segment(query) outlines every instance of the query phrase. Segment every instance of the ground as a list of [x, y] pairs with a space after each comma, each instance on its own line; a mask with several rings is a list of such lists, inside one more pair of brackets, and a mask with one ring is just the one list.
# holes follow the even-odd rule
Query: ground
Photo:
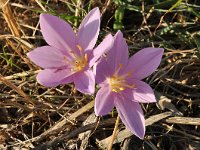
[[55, 88], [47, 88], [39, 84], [36, 80], [36, 75], [41, 69], [29, 60], [26, 54], [35, 48], [46, 44], [40, 32], [39, 17], [40, 13], [49, 13], [60, 17], [69, 23], [76, 31], [83, 17], [94, 7], [99, 7], [101, 12], [101, 29], [98, 42], [102, 41], [103, 37], [108, 33], [114, 35], [119, 28], [123, 33], [129, 46], [129, 52], [131, 56], [142, 48], [149, 47], [160, 47], [165, 49], [161, 64], [155, 73], [144, 80], [154, 89], [158, 102], [155, 104], [146, 104], [142, 105], [146, 120], [146, 132], [144, 140], [141, 140], [126, 130], [122, 122], [120, 121], [116, 139], [113, 145], [113, 149], [123, 149], [130, 150], [134, 149], [157, 150], [178, 150], [182, 149], [195, 150], [200, 149], [200, 89], [200, 19], [200, 2], [193, 0], [154, 0], [148, 1], [124, 0], [99, 0], [95, 1], [81, 0], [72, 0], [68, 1], [64, 0], [32, 0], [28, 1], [24, 0], [2, 0], [0, 3], [0, 62], [1, 66], [0, 71], [0, 149], [79, 149], [106, 149], [109, 143], [115, 123], [117, 113], [115, 109], [109, 114], [103, 117], [95, 117], [93, 108], [95, 95], [91, 96], [82, 94], [76, 90], [73, 84], [62, 85]]

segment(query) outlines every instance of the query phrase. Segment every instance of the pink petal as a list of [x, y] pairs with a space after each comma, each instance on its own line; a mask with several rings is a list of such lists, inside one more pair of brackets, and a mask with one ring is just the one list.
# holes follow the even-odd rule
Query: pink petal
[[77, 38], [73, 30], [69, 24], [63, 20], [55, 16], [48, 14], [41, 14], [40, 17], [40, 21], [39, 19], [42, 34], [47, 43], [52, 46], [58, 49], [65, 54], [66, 53], [67, 53], [76, 49], [77, 42]]
[[107, 57], [108, 61], [108, 62], [112, 69], [117, 70], [121, 64], [123, 68], [125, 65], [126, 67], [128, 60], [128, 47], [126, 42], [121, 31], [118, 31], [114, 37], [114, 43], [112, 47], [108, 52], [107, 54], [108, 58]]
[[135, 99], [137, 102], [144, 103], [152, 103], [157, 102], [155, 96], [155, 95], [152, 88], [146, 83], [142, 81], [136, 80], [134, 82], [135, 87], [136, 87], [134, 91], [133, 92], [134, 101]]
[[72, 75], [72, 72], [70, 70], [66, 69], [61, 70], [51, 69], [44, 69], [46, 70], [42, 70], [37, 76], [37, 81], [42, 85], [48, 87], [55, 87], [59, 85], [60, 83], [61, 85], [60, 81], [67, 78], [68, 77]]
[[131, 71], [133, 74], [133, 78], [140, 79], [138, 80], [145, 78], [153, 73], [158, 67], [161, 61], [162, 56], [164, 51], [162, 48], [144, 48], [138, 52], [129, 59], [128, 65], [126, 69], [126, 73], [127, 72]]
[[98, 37], [100, 26], [100, 13], [99, 8], [95, 7], [97, 8], [92, 9], [86, 16], [83, 20], [80, 26], [79, 25], [78, 34], [78, 42], [79, 44], [84, 50], [93, 49], [93, 48], [96, 43]]
[[97, 93], [95, 100], [95, 104], [94, 108], [95, 110], [95, 114], [98, 116], [106, 115], [107, 114], [111, 111], [114, 106], [114, 96], [112, 92], [111, 92], [109, 87], [107, 86], [105, 86], [101, 88]]
[[31, 61], [32, 61], [37, 65], [43, 68], [60, 68], [66, 66], [66, 63], [64, 61], [64, 55], [59, 51], [57, 49], [50, 46], [42, 46], [44, 47], [40, 47], [35, 49], [27, 54]]
[[129, 81], [136, 87], [133, 89], [127, 89], [123, 91], [122, 92], [122, 93], [126, 99], [133, 100], [131, 101], [142, 103], [152, 103], [156, 102], [156, 99], [153, 91], [151, 87], [146, 83], [142, 81], [136, 80], [131, 80], [133, 81]]
[[104, 82], [102, 81], [106, 80], [106, 77], [108, 77], [112, 76], [115, 72], [115, 71], [119, 69], [120, 65], [125, 66], [127, 66], [126, 65], [128, 61], [128, 47], [121, 31], [118, 31], [115, 36], [114, 38], [114, 42], [111, 48], [112, 49], [109, 49], [106, 56], [101, 59], [100, 60], [94, 67], [95, 67], [94, 69], [96, 72], [96, 82], [99, 83]]
[[59, 84], [66, 85], [64, 84], [68, 84], [72, 82], [73, 82], [73, 75], [69, 76], [60, 81]]
[[93, 94], [95, 90], [95, 80], [94, 73], [90, 70], [86, 70], [86, 71], [78, 73], [74, 75], [74, 80], [75, 86], [79, 92], [80, 91], [81, 93], [88, 94]]
[[104, 39], [92, 52], [93, 52], [92, 57], [89, 63], [89, 67], [92, 67], [97, 60], [112, 47], [113, 43], [113, 38], [111, 34], [107, 35]]
[[106, 78], [112, 76], [110, 75], [114, 74], [114, 69], [112, 68], [111, 67], [108, 63], [108, 61], [104, 58], [103, 58], [93, 66], [93, 68], [95, 75], [95, 80], [97, 84], [99, 84], [107, 80], [106, 79]]
[[143, 112], [139, 103], [134, 102], [130, 100], [127, 100], [123, 98], [122, 98], [115, 100], [115, 105], [122, 121], [125, 125], [130, 131], [141, 139], [145, 138], [144, 137], [145, 131], [145, 121], [144, 117]]

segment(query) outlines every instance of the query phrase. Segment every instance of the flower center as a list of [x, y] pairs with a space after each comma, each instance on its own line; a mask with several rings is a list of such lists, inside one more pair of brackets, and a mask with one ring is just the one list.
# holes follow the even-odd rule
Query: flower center
[[121, 63], [118, 69], [117, 69], [115, 73], [112, 77], [108, 79], [108, 82], [113, 92], [118, 93], [121, 91], [125, 90], [125, 88], [129, 88], [133, 89], [135, 86], [132, 84], [127, 83], [127, 77], [130, 77], [131, 75], [131, 73], [129, 72], [120, 76], [118, 75], [119, 71], [122, 67], [122, 65]]
[[83, 70], [86, 66], [88, 62], [88, 56], [87, 54], [83, 54], [82, 49], [83, 48], [79, 45], [77, 45], [77, 47], [80, 52], [80, 54], [77, 54], [73, 51], [70, 52], [72, 57], [73, 57], [73, 60], [72, 61], [68, 60], [65, 56], [64, 59], [64, 61], [68, 64], [70, 64], [71, 71], [74, 72], [78, 72]]
[[83, 70], [87, 64], [88, 60], [88, 57], [86, 53], [85, 55], [80, 57], [76, 57], [75, 61], [73, 63], [73, 67], [75, 68], [72, 68], [72, 71], [77, 72]]

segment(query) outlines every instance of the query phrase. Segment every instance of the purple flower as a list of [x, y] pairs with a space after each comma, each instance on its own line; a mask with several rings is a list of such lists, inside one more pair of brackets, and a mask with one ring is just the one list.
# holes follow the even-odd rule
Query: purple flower
[[128, 47], [122, 34], [119, 30], [114, 38], [114, 42], [113, 46], [94, 68], [96, 72], [96, 81], [101, 87], [96, 96], [95, 103], [95, 114], [99, 116], [108, 114], [112, 109], [115, 106], [119, 114], [122, 121], [130, 131], [143, 140], [145, 132], [145, 121], [144, 117], [143, 112], [139, 103], [149, 103], [156, 102], [155, 96], [151, 87], [147, 84], [141, 80], [152, 74], [156, 70], [160, 63], [163, 53], [163, 49], [159, 48], [145, 48], [141, 50], [134, 55], [128, 60]]
[[77, 33], [75, 33], [70, 25], [64, 21], [55, 16], [47, 14], [41, 14], [39, 19], [42, 34], [45, 40], [49, 45], [37, 48], [27, 54], [30, 59], [36, 64], [44, 69], [37, 76], [37, 81], [41, 84], [47, 87], [55, 87], [61, 84], [66, 84], [72, 82], [74, 82], [77, 89], [78, 90], [83, 93], [90, 94], [94, 93], [95, 89], [95, 78], [91, 68], [101, 55], [112, 46], [113, 37], [111, 35], [107, 35], [103, 41], [93, 50], [93, 48], [95, 45], [98, 37], [100, 26], [100, 12], [98, 8], [95, 8], [89, 12], [80, 25]]

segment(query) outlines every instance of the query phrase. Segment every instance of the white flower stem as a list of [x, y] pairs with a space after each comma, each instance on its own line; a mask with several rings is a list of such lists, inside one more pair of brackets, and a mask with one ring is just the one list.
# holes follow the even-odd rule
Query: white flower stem
[[114, 130], [113, 131], [112, 136], [109, 143], [108, 150], [112, 150], [113, 143], [115, 139], [118, 128], [118, 127], [120, 120], [119, 114], [118, 114], [115, 124]]

